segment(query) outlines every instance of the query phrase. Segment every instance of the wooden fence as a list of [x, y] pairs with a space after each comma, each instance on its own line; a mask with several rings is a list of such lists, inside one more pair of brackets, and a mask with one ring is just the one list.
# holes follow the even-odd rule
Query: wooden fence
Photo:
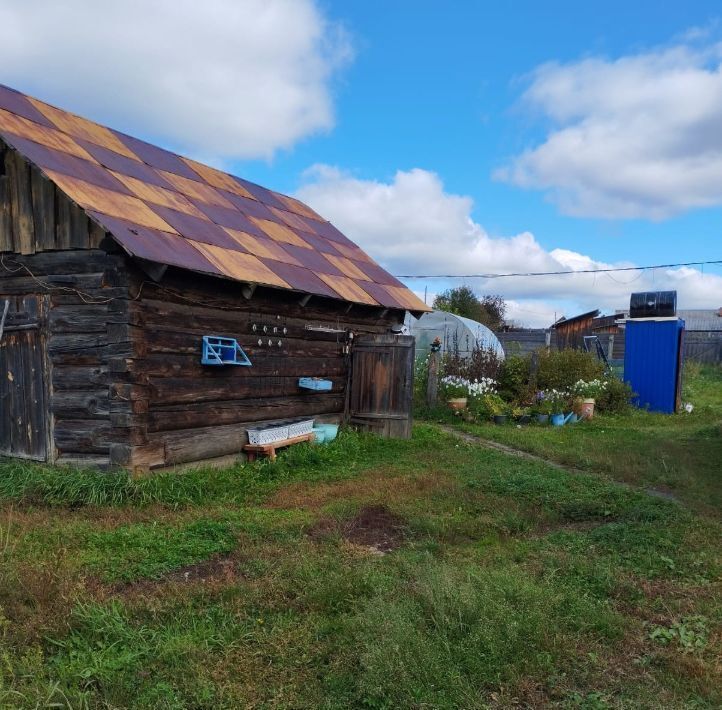
[[[557, 337], [555, 331], [537, 330], [500, 332], [495, 333], [504, 348], [506, 355], [526, 355], [536, 350], [547, 347], [557, 348]], [[702, 363], [722, 363], [722, 331], [686, 331], [684, 338], [684, 347], [683, 358]], [[598, 335], [602, 346], [609, 357], [611, 350], [611, 358], [617, 360], [623, 360], [625, 347], [624, 330], [614, 334], [603, 333]]]

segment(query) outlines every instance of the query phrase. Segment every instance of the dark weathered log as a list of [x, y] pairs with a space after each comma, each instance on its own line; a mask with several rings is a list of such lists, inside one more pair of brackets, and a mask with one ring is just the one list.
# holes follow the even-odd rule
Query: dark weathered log
[[31, 255], [14, 254], [10, 257], [5, 257], [15, 264], [25, 264], [38, 276], [62, 274], [76, 274], [101, 273], [110, 268], [119, 269], [123, 267], [122, 259], [117, 256], [108, 254], [99, 250], [89, 250], [85, 249], [81, 251], [57, 251], [41, 252]]
[[85, 391], [63, 390], [54, 392], [50, 401], [50, 409], [57, 419], [81, 419], [86, 420], [109, 419], [110, 411], [110, 402], [108, 388]]
[[109, 323], [117, 324], [125, 322], [126, 316], [122, 313], [108, 313], [108, 304], [83, 304], [56, 306], [52, 309], [49, 315], [49, 325], [51, 332], [55, 334], [70, 333], [107, 333]]
[[[209, 328], [205, 334], [235, 337], [251, 359], [293, 354], [297, 356], [326, 358], [340, 355], [342, 346], [334, 342], [319, 341], [311, 342], [301, 339], [281, 338], [282, 346], [268, 345], [268, 336], [262, 339], [265, 345], [257, 346], [258, 337], [238, 336], [231, 331], [219, 332]], [[201, 356], [202, 334], [156, 329], [148, 326], [148, 329], [132, 329], [131, 338], [143, 344], [148, 355], [157, 354], [184, 354]]]
[[109, 457], [111, 465], [129, 468], [137, 472], [146, 471], [153, 468], [165, 466], [166, 462], [166, 454], [165, 443], [160, 441], [138, 446], [133, 446], [128, 444], [112, 443], [109, 448]]
[[[369, 320], [336, 314], [320, 308], [315, 309], [311, 312], [301, 309], [297, 310], [277, 301], [268, 303], [265, 312], [258, 310], [259, 303], [245, 304], [236, 300], [219, 298], [217, 291], [214, 295], [206, 294], [196, 294], [195, 300], [210, 299], [218, 305], [201, 305], [197, 303], [149, 298], [144, 298], [137, 306], [143, 313], [147, 323], [156, 323], [162, 326], [168, 326], [168, 318], [176, 314], [182, 314], [184, 327], [190, 330], [207, 328], [210, 323], [220, 327], [243, 328], [250, 334], [254, 332], [250, 328], [254, 323], [258, 328], [256, 335], [273, 335], [273, 327], [278, 329], [277, 335], [282, 335], [282, 328], [293, 329], [295, 337], [304, 337], [318, 339], [344, 339], [343, 334], [321, 333], [306, 330], [306, 326], [324, 325], [342, 330], [354, 330], [360, 327], [380, 332], [386, 332], [390, 319]], [[262, 331], [263, 325], [269, 329], [268, 334]]]
[[[298, 387], [298, 377], [252, 377], [240, 379], [236, 378], [223, 380], [202, 381], [192, 378], [165, 378], [150, 378], [149, 383], [150, 399], [152, 403], [172, 404], [186, 402], [213, 402], [252, 398], [267, 398], [299, 395], [305, 391]], [[340, 378], [332, 381], [332, 392], [343, 392], [346, 382]]]
[[56, 339], [64, 338], [68, 336], [57, 336], [50, 339], [48, 346], [49, 358], [53, 366], [87, 366], [92, 367], [99, 366], [107, 362], [109, 358], [115, 357], [130, 356], [133, 346], [130, 342], [88, 346], [77, 343], [72, 345], [68, 342], [58, 343]]
[[109, 383], [109, 375], [107, 365], [102, 365], [92, 366], [55, 365], [52, 370], [52, 382], [54, 391], [73, 390], [93, 390], [103, 386], [107, 387]]
[[164, 432], [156, 438], [151, 436], [149, 443], [163, 445], [165, 452], [165, 465], [169, 465], [218, 457], [235, 453], [240, 454], [243, 446], [248, 441], [245, 427], [234, 425], [198, 428], [168, 432]]
[[91, 454], [95, 453], [108, 454], [110, 443], [114, 440], [109, 420], [74, 420], [64, 419], [55, 422], [54, 433], [55, 445], [60, 455], [74, 453]]
[[220, 403], [212, 402], [165, 406], [153, 406], [148, 415], [148, 428], [149, 432], [179, 429], [189, 429], [207, 426], [209, 422], [218, 425], [273, 419], [311, 417], [329, 413], [340, 413], [343, 408], [344, 394], [320, 394], [290, 397], [246, 399]]
[[237, 366], [211, 366], [201, 365], [200, 347], [197, 353], [182, 355], [173, 354], [161, 355], [150, 355], [143, 359], [121, 359], [113, 361], [114, 372], [132, 373], [144, 378], [172, 377], [181, 378], [196, 378], [201, 381], [224, 381], [229, 379], [268, 376], [302, 377], [314, 372], [316, 376], [331, 377], [339, 377], [345, 373], [344, 359], [337, 355], [309, 357], [297, 356], [292, 352], [280, 355], [272, 350], [267, 353], [248, 353], [253, 363], [251, 367]]
[[[35, 279], [27, 275], [21, 275], [25, 273], [21, 268], [15, 275], [2, 280], [2, 292], [6, 294], [21, 294], [31, 292], [44, 292], [48, 293], [59, 292], [67, 292], [71, 290], [78, 290], [84, 293], [89, 293], [102, 287], [102, 275], [92, 274], [70, 275], [65, 279], [62, 274], [51, 276], [42, 276]], [[4, 261], [6, 268], [16, 268], [6, 257]], [[0, 269], [0, 274], [8, 272]]]

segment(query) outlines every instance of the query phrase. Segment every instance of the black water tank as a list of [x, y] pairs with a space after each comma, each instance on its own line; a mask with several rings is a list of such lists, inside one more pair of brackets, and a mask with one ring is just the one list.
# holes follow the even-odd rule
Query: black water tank
[[657, 292], [641, 292], [631, 294], [630, 305], [630, 318], [668, 317], [672, 317], [676, 316], [676, 309], [677, 291], [659, 291]]

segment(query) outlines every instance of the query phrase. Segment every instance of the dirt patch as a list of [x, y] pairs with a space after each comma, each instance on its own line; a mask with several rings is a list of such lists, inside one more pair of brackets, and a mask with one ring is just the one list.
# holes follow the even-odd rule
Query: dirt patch
[[227, 584], [241, 577], [238, 568], [239, 559], [232, 555], [216, 555], [204, 561], [188, 565], [172, 571], [157, 579], [142, 579], [119, 583], [112, 586], [110, 590], [112, 594], [144, 594], [166, 586], [180, 586], [188, 584]]
[[369, 505], [361, 508], [357, 514], [351, 519], [340, 521], [327, 518], [319, 521], [308, 529], [307, 533], [313, 540], [322, 540], [338, 533], [345, 540], [355, 546], [366, 548], [370, 551], [381, 553], [391, 552], [401, 546], [408, 532], [404, 519], [391, 511], [384, 505]]
[[444, 491], [451, 492], [459, 485], [457, 481], [442, 473], [429, 473], [406, 475], [394, 475], [387, 469], [373, 471], [353, 479], [334, 482], [308, 483], [297, 483], [286, 486], [273, 495], [266, 503], [266, 507], [277, 509], [285, 509], [298, 508], [308, 510], [318, 510], [331, 503], [344, 499], [355, 499], [372, 504], [377, 501], [400, 500], [419, 497]]

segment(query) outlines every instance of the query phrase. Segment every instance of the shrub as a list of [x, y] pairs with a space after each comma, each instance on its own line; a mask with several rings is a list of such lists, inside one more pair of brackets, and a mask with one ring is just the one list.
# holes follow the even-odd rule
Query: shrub
[[601, 411], [612, 413], [623, 413], [628, 410], [631, 405], [631, 401], [634, 396], [630, 386], [626, 383], [614, 376], [608, 376], [606, 386], [597, 398], [595, 406]]
[[539, 391], [536, 396], [537, 408], [540, 413], [551, 414], [557, 414], [567, 412], [571, 408], [572, 396], [568, 391], [564, 390], [551, 389]]
[[561, 350], [539, 351], [537, 385], [538, 389], [571, 389], [578, 380], [590, 381], [603, 378], [605, 366], [593, 355], [582, 350], [567, 349]]
[[506, 358], [499, 369], [498, 382], [500, 393], [505, 399], [519, 401], [523, 401], [529, 398], [530, 358], [518, 355], [511, 355]]
[[473, 414], [481, 418], [486, 418], [497, 415], [503, 414], [507, 412], [508, 406], [504, 400], [497, 394], [490, 393], [482, 396], [474, 400], [471, 407]]

